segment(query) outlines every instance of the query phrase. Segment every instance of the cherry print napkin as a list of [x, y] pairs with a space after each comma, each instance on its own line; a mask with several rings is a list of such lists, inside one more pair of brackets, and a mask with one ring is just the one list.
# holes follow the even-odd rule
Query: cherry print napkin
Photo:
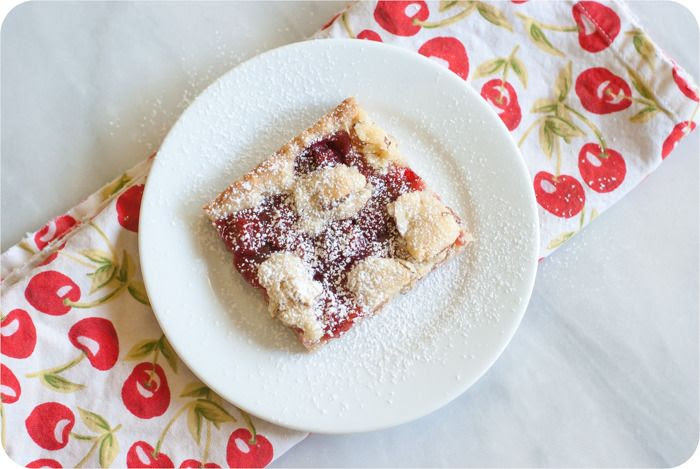
[[[141, 194], [151, 163], [150, 157], [2, 254], [0, 261], [2, 303], [0, 373], [2, 444], [12, 459], [28, 467], [247, 467], [264, 466], [305, 437], [303, 433], [286, 430], [246, 415], [210, 391], [179, 361], [152, 314], [139, 271], [137, 235]], [[467, 82], [492, 106], [518, 142], [531, 173], [540, 212], [542, 256], [552, 252], [632, 188], [668, 156], [681, 138], [694, 128], [699, 95], [687, 75], [650, 40], [622, 3], [575, 2], [534, 2], [426, 1], [364, 2], [351, 4], [323, 27], [316, 37], [349, 37], [393, 43], [439, 61]]]
[[263, 467], [307, 435], [283, 429], [246, 415], [208, 389], [180, 362], [158, 325], [149, 305], [139, 269], [137, 236], [140, 203], [145, 180], [151, 165], [150, 159], [122, 175], [64, 215], [59, 216], [2, 255], [2, 301], [0, 387], [2, 402], [2, 444], [11, 458], [19, 464], [34, 467]]
[[547, 256], [634, 187], [669, 155], [680, 139], [695, 128], [699, 94], [688, 76], [645, 34], [624, 3], [588, 1], [530, 1], [494, 2], [445, 0], [437, 2], [413, 1], [374, 1], [353, 3], [331, 20], [315, 37], [348, 37], [389, 43], [413, 50], [444, 65], [474, 88], [496, 111], [517, 142], [530, 172], [539, 209], [541, 234], [541, 256]]

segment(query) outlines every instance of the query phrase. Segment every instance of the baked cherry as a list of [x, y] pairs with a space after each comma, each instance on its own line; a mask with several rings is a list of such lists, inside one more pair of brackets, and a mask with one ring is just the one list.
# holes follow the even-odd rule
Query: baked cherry
[[384, 177], [387, 195], [390, 201], [394, 201], [403, 193], [422, 190], [426, 187], [423, 181], [414, 171], [407, 167], [398, 166], [392, 165], [389, 169]]
[[682, 93], [689, 98], [697, 102], [699, 98], [697, 90], [691, 87], [688, 82], [686, 78], [683, 74], [680, 68], [674, 63], [672, 71], [672, 74], [674, 81]]
[[430, 58], [434, 58], [445, 62], [450, 70], [466, 81], [469, 70], [469, 62], [467, 53], [465, 48], [461, 41], [453, 37], [434, 37], [423, 44], [418, 51], [420, 54]]
[[3, 364], [0, 364], [0, 396], [2, 404], [11, 404], [19, 400], [21, 393], [21, 387], [19, 381], [11, 370]]
[[29, 435], [34, 442], [42, 448], [49, 450], [56, 450], [64, 448], [69, 443], [69, 435], [75, 423], [75, 417], [72, 411], [66, 406], [57, 402], [46, 402], [35, 407], [25, 421], [25, 426]]
[[144, 186], [143, 184], [138, 184], [128, 189], [118, 197], [116, 204], [117, 216], [119, 224], [126, 229], [137, 233], [139, 224], [140, 207], [143, 194]]
[[537, 201], [544, 209], [558, 217], [566, 218], [570, 218], [577, 215], [583, 209], [585, 202], [585, 193], [583, 188], [579, 182], [573, 177], [566, 175], [561, 175], [557, 176], [544, 171], [537, 173], [534, 179], [534, 187]]
[[360, 39], [369, 40], [379, 42], [383, 42], [381, 36], [377, 33], [375, 31], [368, 29], [366, 29], [361, 31], [361, 32], [357, 34], [357, 38]]
[[41, 272], [31, 278], [25, 290], [25, 297], [31, 306], [41, 312], [51, 315], [63, 315], [70, 311], [71, 307], [69, 302], [75, 302], [79, 300], [81, 295], [81, 291], [77, 284], [68, 277], [60, 272], [50, 270]]
[[347, 317], [338, 322], [334, 324], [327, 330], [322, 338], [322, 341], [326, 341], [330, 339], [339, 337], [351, 329], [354, 324], [356, 320], [360, 315], [358, 312], [348, 313]]
[[264, 467], [272, 461], [273, 453], [273, 447], [267, 438], [260, 434], [256, 434], [255, 440], [249, 429], [243, 428], [239, 428], [232, 432], [228, 440], [226, 451], [226, 460], [229, 467], [242, 468], [260, 468]]
[[679, 123], [674, 126], [671, 132], [664, 141], [662, 147], [662, 159], [664, 159], [673, 151], [680, 140], [686, 135], [696, 128], [696, 124], [692, 121], [685, 121]]
[[215, 463], [210, 462], [203, 464], [198, 460], [194, 459], [186, 459], [180, 464], [179, 468], [220, 468], [221, 466]]
[[23, 359], [31, 355], [35, 347], [37, 338], [36, 333], [36, 329], [32, 320], [28, 313], [22, 309], [14, 309], [7, 314], [0, 324], [0, 331], [1, 335], [0, 350], [4, 355], [14, 358]]
[[43, 250], [49, 243], [63, 235], [68, 230], [78, 223], [71, 215], [62, 215], [53, 220], [40, 229], [34, 236], [34, 242], [39, 250]]
[[125, 381], [122, 387], [121, 394], [122, 400], [126, 408], [134, 415], [143, 419], [148, 419], [162, 415], [168, 408], [170, 401], [170, 392], [166, 376], [161, 366], [157, 364], [146, 362], [137, 364], [131, 373]]
[[602, 67], [594, 67], [586, 70], [577, 77], [575, 85], [575, 91], [585, 109], [596, 114], [606, 114], [623, 110], [632, 104], [630, 87], [624, 79], [614, 74], [607, 69]]
[[605, 153], [597, 143], [588, 143], [583, 145], [579, 153], [578, 165], [581, 176], [584, 182], [593, 190], [600, 193], [606, 193], [614, 190], [621, 185], [624, 180], [626, 172], [626, 166], [625, 161], [621, 154], [613, 149], [606, 148]]
[[500, 79], [492, 79], [482, 85], [481, 95], [495, 110], [509, 131], [514, 130], [519, 125], [522, 116], [517, 95], [513, 87], [509, 82], [505, 82]]
[[621, 24], [620, 19], [614, 10], [606, 6], [594, 1], [579, 1], [572, 8], [572, 15], [578, 27], [578, 40], [581, 47], [588, 52], [597, 53], [607, 48], [615, 39], [619, 33]]
[[84, 353], [94, 368], [104, 371], [112, 368], [115, 364], [118, 358], [119, 350], [119, 345], [117, 333], [111, 321], [103, 318], [95, 317], [89, 317], [76, 322], [70, 329], [68, 333], [69, 340], [73, 345]]
[[374, 12], [375, 21], [384, 29], [392, 34], [399, 36], [412, 36], [416, 34], [420, 31], [421, 27], [416, 21], [425, 21], [429, 15], [429, 10], [426, 2], [421, 0], [407, 1], [387, 1], [381, 0], [377, 2]]
[[58, 469], [63, 467], [59, 462], [53, 459], [45, 458], [41, 458], [43, 459], [38, 459], [30, 462], [25, 465], [26, 468], [53, 468]]
[[131, 445], [126, 456], [126, 463], [128, 468], [174, 468], [174, 465], [171, 459], [161, 451], [157, 456], [154, 456], [154, 449], [151, 445], [144, 441], [137, 441]]

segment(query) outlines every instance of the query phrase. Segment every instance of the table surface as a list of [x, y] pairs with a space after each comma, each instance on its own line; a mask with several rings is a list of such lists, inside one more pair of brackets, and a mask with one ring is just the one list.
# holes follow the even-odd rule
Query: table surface
[[[490, 371], [460, 398], [426, 418], [381, 432], [338, 436], [312, 435], [275, 462], [273, 466], [638, 466], [673, 466], [689, 458], [698, 441], [698, 157], [698, 132], [694, 132], [652, 176], [541, 265], [531, 303], [515, 339]], [[53, 216], [65, 210], [155, 149], [188, 102], [216, 77], [243, 60], [267, 49], [308, 37], [344, 3], [24, 3], [11, 12], [2, 27], [2, 214], [2, 250]], [[644, 2], [631, 5], [652, 38], [694, 76], [698, 76], [698, 28], [692, 14], [673, 2]]]

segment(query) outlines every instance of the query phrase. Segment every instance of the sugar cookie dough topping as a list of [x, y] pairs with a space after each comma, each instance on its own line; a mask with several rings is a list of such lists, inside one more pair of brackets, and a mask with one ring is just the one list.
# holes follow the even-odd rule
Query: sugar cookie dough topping
[[366, 115], [362, 113], [359, 120], [354, 126], [355, 133], [362, 143], [361, 149], [370, 165], [376, 169], [384, 172], [392, 161], [400, 161], [401, 157], [398, 151], [396, 142], [378, 126], [369, 120]]
[[410, 263], [396, 259], [376, 257], [370, 257], [357, 262], [348, 274], [347, 281], [347, 288], [354, 293], [359, 304], [372, 310], [376, 307], [384, 303], [411, 284], [415, 277], [415, 273]]
[[317, 234], [331, 221], [352, 217], [363, 208], [372, 194], [372, 187], [356, 167], [341, 164], [331, 167], [326, 167], [315, 171], [299, 179], [293, 190], [293, 199], [300, 216], [300, 228], [307, 233]]
[[394, 217], [398, 231], [405, 241], [407, 251], [417, 261], [422, 262], [430, 260], [447, 248], [452, 245], [460, 233], [460, 227], [451, 211], [430, 191], [425, 190], [402, 194], [396, 201], [387, 207], [389, 214]]
[[313, 306], [316, 299], [322, 292], [322, 285], [313, 279], [311, 271], [301, 258], [289, 252], [278, 252], [273, 254], [259, 266], [257, 276], [260, 283], [266, 290], [269, 297], [269, 303], [268, 308], [272, 316], [277, 316], [285, 325], [298, 328], [303, 330], [305, 339], [314, 342], [320, 340], [323, 334], [323, 326], [317, 317]]

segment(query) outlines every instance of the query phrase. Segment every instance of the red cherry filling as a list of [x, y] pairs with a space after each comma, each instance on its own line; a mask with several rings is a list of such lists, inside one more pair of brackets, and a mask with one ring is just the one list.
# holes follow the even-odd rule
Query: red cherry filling
[[353, 148], [352, 137], [343, 130], [325, 139], [314, 143], [297, 157], [294, 171], [301, 176], [323, 167], [344, 164], [357, 167], [373, 186], [372, 197], [354, 218], [332, 221], [323, 232], [313, 237], [294, 228], [298, 218], [293, 202], [288, 195], [275, 195], [267, 198], [255, 208], [243, 210], [217, 222], [218, 231], [229, 249], [234, 253], [234, 265], [247, 281], [260, 289], [257, 277], [258, 266], [274, 252], [283, 251], [294, 252], [309, 263], [314, 273], [313, 279], [323, 284], [323, 292], [318, 305], [325, 332], [322, 342], [338, 337], [349, 330], [357, 319], [370, 314], [356, 303], [352, 294], [344, 287], [346, 276], [356, 262], [370, 256], [390, 256], [391, 240], [399, 236], [393, 221], [387, 212], [386, 206], [404, 193], [424, 189], [425, 185], [422, 179], [409, 168], [392, 165], [384, 175], [376, 171], [367, 163], [364, 156]]
[[425, 187], [423, 180], [413, 171], [409, 168], [405, 167], [392, 166], [389, 170], [384, 178], [386, 183], [387, 194], [390, 201], [394, 201], [403, 193], [423, 190]]

